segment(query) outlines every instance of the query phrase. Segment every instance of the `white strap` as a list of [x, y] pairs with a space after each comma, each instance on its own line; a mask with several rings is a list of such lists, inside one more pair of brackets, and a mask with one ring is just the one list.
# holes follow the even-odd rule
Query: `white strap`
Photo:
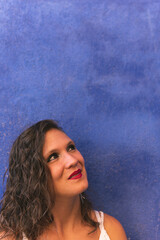
[[104, 228], [104, 213], [101, 211], [100, 210], [101, 220], [102, 225]]
[[28, 240], [28, 239], [23, 232], [22, 236], [23, 234], [23, 239], [21, 240]]
[[99, 227], [102, 232], [103, 227], [104, 228], [103, 224], [103, 220], [104, 216], [103, 212], [99, 211], [101, 212], [95, 211], [95, 213], [97, 220], [99, 223]]

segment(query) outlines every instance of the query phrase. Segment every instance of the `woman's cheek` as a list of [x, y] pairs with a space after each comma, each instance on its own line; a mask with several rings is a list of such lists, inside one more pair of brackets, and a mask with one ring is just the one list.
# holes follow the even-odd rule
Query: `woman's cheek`
[[84, 163], [84, 159], [81, 153], [79, 153], [81, 152], [77, 150], [77, 154], [75, 155], [77, 155], [77, 159], [81, 160], [80, 161]]
[[62, 164], [56, 164], [55, 162], [54, 166], [52, 166], [54, 165], [50, 166], [50, 170], [51, 174], [53, 180], [55, 180], [61, 177], [63, 173], [63, 168]]

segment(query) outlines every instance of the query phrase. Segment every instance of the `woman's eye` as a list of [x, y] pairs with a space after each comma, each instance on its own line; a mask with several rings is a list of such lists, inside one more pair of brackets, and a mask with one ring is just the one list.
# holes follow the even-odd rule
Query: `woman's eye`
[[72, 144], [68, 146], [68, 151], [72, 151], [76, 149], [76, 146], [73, 144]]
[[55, 160], [57, 157], [58, 159], [58, 154], [57, 153], [53, 153], [48, 157], [47, 162], [49, 162]]

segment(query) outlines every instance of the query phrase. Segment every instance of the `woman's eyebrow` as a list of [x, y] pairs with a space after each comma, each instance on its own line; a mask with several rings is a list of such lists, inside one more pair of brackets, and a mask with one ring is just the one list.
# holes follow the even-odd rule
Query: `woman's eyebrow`
[[75, 145], [74, 141], [72, 140], [68, 142], [67, 146], [71, 145], [69, 144], [74, 144]]

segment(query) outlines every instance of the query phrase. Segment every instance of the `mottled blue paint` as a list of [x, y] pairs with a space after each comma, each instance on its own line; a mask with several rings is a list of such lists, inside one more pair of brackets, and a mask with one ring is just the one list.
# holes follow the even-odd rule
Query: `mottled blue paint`
[[66, 131], [75, 141], [79, 149], [85, 157], [90, 186], [88, 193], [92, 199], [95, 207], [104, 211], [118, 218], [125, 228], [128, 238], [132, 240], [156, 240], [160, 239], [159, 216], [160, 196], [159, 192], [160, 186], [160, 82], [160, 2], [153, 0], [107, 0], [58, 0], [27, 0], [0, 0], [0, 125], [1, 187], [0, 192], [2, 196], [2, 176], [6, 168], [9, 151], [13, 141], [24, 128], [39, 120], [47, 118], [53, 118], [59, 121]]

